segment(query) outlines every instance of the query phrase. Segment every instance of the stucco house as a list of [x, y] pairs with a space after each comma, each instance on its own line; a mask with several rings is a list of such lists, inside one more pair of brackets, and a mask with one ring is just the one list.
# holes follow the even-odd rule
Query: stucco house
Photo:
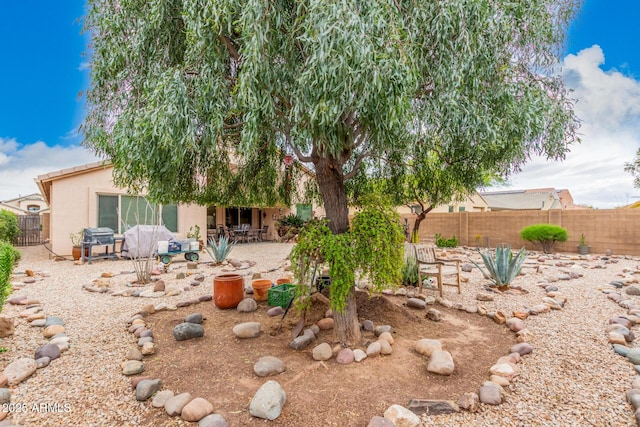
[[0, 202], [0, 209], [8, 210], [18, 215], [24, 215], [41, 214], [48, 211], [48, 206], [41, 194], [34, 193], [25, 196], [21, 196]]
[[[489, 210], [487, 202], [484, 199], [478, 192], [474, 192], [473, 194], [466, 196], [460, 200], [439, 205], [430, 211], [430, 213], [465, 212], [463, 211], [472, 212], [485, 212]], [[419, 211], [420, 206], [416, 204], [414, 205], [402, 205], [397, 208], [398, 213], [402, 216], [410, 215]]]
[[45, 200], [49, 205], [51, 211], [43, 217], [43, 230], [49, 230], [44, 237], [49, 239], [52, 252], [61, 255], [69, 255], [72, 251], [72, 244], [69, 235], [85, 228], [108, 227], [115, 231], [116, 236], [120, 235], [130, 227], [138, 223], [155, 224], [161, 222], [179, 239], [184, 239], [192, 227], [199, 226], [202, 240], [206, 241], [208, 236], [212, 236], [219, 225], [232, 226], [247, 224], [256, 228], [268, 227], [265, 237], [268, 241], [276, 238], [275, 223], [279, 218], [292, 212], [312, 212], [311, 207], [301, 204], [292, 207], [280, 206], [265, 208], [248, 206], [242, 207], [206, 206], [190, 204], [151, 206], [142, 195], [129, 195], [126, 190], [115, 186], [112, 180], [113, 165], [106, 161], [101, 161], [39, 175], [35, 180]]

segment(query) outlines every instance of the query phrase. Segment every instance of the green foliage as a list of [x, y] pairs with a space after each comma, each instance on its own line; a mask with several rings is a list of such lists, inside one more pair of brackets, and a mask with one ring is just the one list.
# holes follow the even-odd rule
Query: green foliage
[[485, 278], [491, 280], [494, 286], [502, 287], [506, 286], [510, 286], [515, 277], [518, 275], [526, 258], [525, 248], [523, 247], [514, 258], [510, 248], [497, 247], [495, 251], [495, 259], [489, 250], [481, 251], [477, 249], [482, 258], [487, 271], [472, 260], [470, 261], [482, 271]]
[[375, 291], [391, 286], [397, 286], [401, 279], [403, 233], [398, 214], [387, 206], [366, 204], [361, 211], [354, 216], [351, 231], [335, 235], [330, 229], [326, 220], [313, 220], [306, 224], [300, 232], [299, 239], [291, 254], [292, 269], [299, 283], [305, 283], [313, 279], [311, 265], [316, 262], [328, 264], [331, 281], [331, 308], [339, 313], [345, 309], [348, 294], [355, 284], [356, 271], [363, 277], [367, 277]]
[[586, 241], [586, 237], [584, 233], [582, 235], [581, 233], [579, 240], [579, 244], [580, 246], [584, 246], [587, 245]]
[[356, 262], [363, 277], [368, 278], [373, 290], [379, 291], [390, 286], [396, 286], [400, 283], [403, 254], [404, 235], [400, 217], [394, 209], [389, 206], [388, 202], [376, 196], [372, 196], [366, 200], [362, 210], [355, 214], [352, 223], [352, 233], [355, 246]]
[[534, 243], [540, 244], [544, 253], [547, 254], [552, 252], [555, 242], [558, 241], [562, 242], [567, 241], [568, 235], [567, 230], [557, 225], [541, 224], [537, 224], [528, 226], [522, 229], [519, 236], [524, 240]]
[[438, 233], [434, 235], [436, 240], [435, 242], [436, 246], [440, 248], [454, 248], [458, 246], [459, 245], [459, 241], [454, 235], [452, 238], [448, 239], [444, 238], [439, 234]]
[[11, 244], [4, 242], [0, 242], [0, 312], [6, 299], [11, 294], [12, 288], [10, 283], [11, 275], [16, 264], [16, 260], [19, 259], [19, 253]]
[[302, 227], [305, 223], [305, 221], [300, 217], [293, 213], [287, 215], [276, 221], [276, 225], [280, 226], [297, 227]]
[[230, 242], [226, 236], [221, 236], [217, 243], [214, 238], [210, 238], [207, 246], [205, 246], [205, 249], [211, 258], [217, 263], [222, 263], [227, 257], [237, 242]]
[[0, 212], [0, 241], [12, 243], [15, 238], [19, 235], [21, 231], [18, 225], [18, 220], [16, 214], [10, 211], [2, 209]]
[[417, 261], [414, 255], [410, 254], [411, 255], [407, 256], [404, 262], [402, 270], [402, 284], [407, 286], [410, 285], [417, 285], [419, 279], [417, 267], [418, 269]]

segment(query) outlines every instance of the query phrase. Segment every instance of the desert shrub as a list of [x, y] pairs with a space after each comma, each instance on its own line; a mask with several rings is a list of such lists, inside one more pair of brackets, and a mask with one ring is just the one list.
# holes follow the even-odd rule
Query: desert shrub
[[417, 262], [415, 256], [412, 254], [405, 259], [402, 270], [402, 284], [407, 286], [412, 285], [417, 285], [418, 281], [418, 277]]
[[439, 234], [435, 234], [435, 239], [436, 239], [435, 243], [437, 247], [442, 248], [453, 248], [458, 247], [459, 243], [458, 239], [454, 236], [452, 238], [448, 239], [444, 238]]
[[222, 235], [217, 243], [214, 238], [209, 238], [209, 245], [205, 247], [205, 249], [211, 258], [218, 264], [223, 262], [227, 257], [237, 242], [230, 242], [228, 238]]
[[12, 290], [10, 283], [10, 279], [17, 260], [20, 258], [20, 254], [11, 244], [4, 242], [0, 242], [0, 312], [7, 297], [11, 294]]
[[494, 286], [501, 287], [509, 287], [514, 279], [520, 272], [522, 265], [527, 257], [524, 247], [514, 256], [510, 248], [501, 247], [497, 247], [495, 251], [495, 257], [488, 250], [484, 251], [477, 250], [481, 256], [486, 269], [486, 271], [479, 265], [471, 259], [471, 261], [483, 274], [485, 278], [490, 279]]
[[7, 210], [0, 210], [0, 241], [2, 241], [11, 243], [20, 233], [20, 229], [18, 223], [17, 215]]
[[554, 245], [556, 241], [564, 242], [568, 239], [567, 230], [557, 225], [541, 224], [536, 224], [534, 225], [528, 226], [521, 230], [520, 235], [522, 239], [540, 245], [544, 253], [551, 253]]

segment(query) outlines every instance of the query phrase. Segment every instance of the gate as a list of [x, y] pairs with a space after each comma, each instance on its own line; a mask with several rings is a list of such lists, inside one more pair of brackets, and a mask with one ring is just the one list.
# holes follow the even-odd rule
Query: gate
[[18, 215], [18, 225], [21, 231], [20, 235], [16, 238], [15, 243], [16, 246], [22, 246], [39, 245], [41, 242], [41, 218], [39, 214], [35, 214], [33, 215]]

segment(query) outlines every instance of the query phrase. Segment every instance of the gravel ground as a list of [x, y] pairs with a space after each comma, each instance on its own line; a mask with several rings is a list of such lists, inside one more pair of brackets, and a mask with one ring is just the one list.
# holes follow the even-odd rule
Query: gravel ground
[[[612, 262], [596, 257], [587, 259], [560, 255], [537, 263], [535, 254], [515, 283], [529, 292], [524, 295], [496, 295], [494, 302], [480, 302], [489, 310], [499, 309], [509, 314], [540, 303], [545, 294], [539, 284], [572, 271], [584, 275], [580, 278], [553, 282], [568, 299], [564, 309], [529, 317], [525, 322], [533, 337], [529, 341], [536, 350], [522, 359], [520, 376], [506, 389], [504, 403], [499, 406], [482, 405], [478, 413], [461, 412], [457, 414], [422, 418], [424, 426], [635, 426], [632, 407], [624, 400], [635, 374], [632, 364], [613, 352], [604, 332], [608, 319], [626, 311], [607, 298], [598, 288], [623, 276], [632, 280], [639, 264], [637, 259], [614, 257]], [[199, 270], [206, 278], [204, 284], [181, 296], [146, 299], [111, 296], [83, 291], [81, 287], [106, 272], [119, 273], [133, 270], [131, 261], [96, 261], [91, 265], [77, 265], [70, 261], [53, 261], [43, 247], [22, 248], [23, 257], [16, 271], [14, 283], [19, 284], [27, 277], [20, 273], [30, 268], [36, 272], [36, 283], [27, 284], [13, 293], [41, 301], [45, 314], [63, 317], [72, 347], [58, 359], [12, 389], [12, 411], [8, 417], [15, 423], [25, 426], [139, 426], [149, 404], [135, 401], [129, 379], [121, 374], [120, 364], [133, 339], [126, 329], [127, 320], [145, 304], [172, 303], [212, 293], [212, 277], [222, 269], [202, 264]], [[262, 272], [264, 277], [275, 279], [283, 275], [278, 269], [291, 248], [291, 244], [269, 243], [237, 245], [231, 254], [232, 258], [257, 262], [243, 273]], [[0, 355], [0, 368], [20, 357], [32, 357], [36, 347], [45, 343], [41, 329], [29, 326], [24, 319], [18, 319], [15, 335], [0, 342], [8, 351]], [[480, 304], [475, 298], [486, 282], [475, 268], [459, 296], [450, 288], [444, 291], [447, 299], [465, 305]], [[110, 280], [114, 288], [123, 287], [135, 277], [130, 274], [119, 274]], [[173, 272], [162, 277], [169, 284], [177, 271], [186, 271], [186, 263], [177, 261], [172, 264]], [[5, 304], [3, 315], [18, 316], [20, 307]], [[195, 425], [174, 419], [171, 426]], [[201, 262], [209, 258], [203, 253]]]

